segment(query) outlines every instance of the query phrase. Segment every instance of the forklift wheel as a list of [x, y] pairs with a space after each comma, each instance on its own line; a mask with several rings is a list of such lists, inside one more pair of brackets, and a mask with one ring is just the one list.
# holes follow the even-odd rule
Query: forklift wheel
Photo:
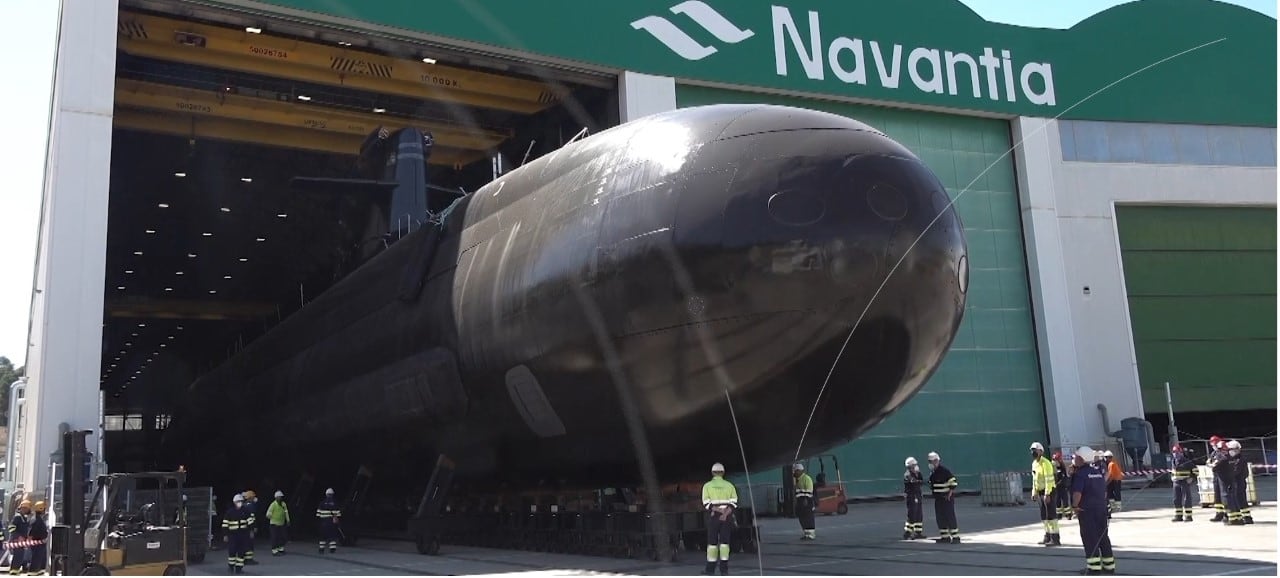
[[110, 575], [109, 571], [104, 566], [95, 564], [85, 567], [80, 573], [80, 575], [89, 576], [106, 576]]
[[837, 515], [844, 515], [848, 513], [848, 507], [847, 503], [840, 503], [837, 508]]
[[420, 554], [433, 556], [438, 555], [440, 546], [438, 537], [430, 536], [424, 534], [419, 536], [416, 541], [417, 550]]
[[179, 564], [170, 565], [165, 568], [163, 575], [172, 576], [182, 576], [186, 575], [186, 569], [185, 565]]
[[206, 556], [206, 552], [200, 552], [196, 553], [189, 553], [188, 558], [189, 563], [199, 564], [204, 562]]

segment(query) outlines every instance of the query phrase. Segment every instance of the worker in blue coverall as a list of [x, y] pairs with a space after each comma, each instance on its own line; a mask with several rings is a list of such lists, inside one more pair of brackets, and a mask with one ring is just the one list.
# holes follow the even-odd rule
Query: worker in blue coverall
[[327, 546], [329, 553], [336, 553], [338, 544], [339, 532], [339, 523], [341, 515], [341, 511], [335, 500], [335, 493], [332, 488], [328, 488], [325, 493], [325, 497], [319, 505], [316, 514], [319, 521], [320, 531], [319, 552], [323, 555]]
[[1077, 514], [1082, 542], [1086, 556], [1086, 575], [1115, 574], [1116, 565], [1108, 530], [1109, 522], [1108, 493], [1105, 467], [1092, 463], [1095, 452], [1085, 445], [1076, 451], [1074, 459], [1076, 470], [1072, 477], [1071, 484], [1073, 511]]
[[245, 562], [244, 554], [248, 546], [251, 523], [250, 514], [243, 506], [244, 500], [242, 494], [236, 494], [233, 498], [233, 505], [223, 516], [222, 524], [225, 534], [224, 539], [227, 544], [227, 553], [228, 567], [232, 574], [243, 574]]

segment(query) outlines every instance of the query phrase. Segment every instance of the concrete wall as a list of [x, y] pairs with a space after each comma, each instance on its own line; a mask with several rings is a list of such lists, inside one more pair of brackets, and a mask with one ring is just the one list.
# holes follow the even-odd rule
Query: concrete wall
[[[1116, 203], [1244, 205], [1276, 206], [1276, 166], [1228, 166], [1220, 164], [1157, 164], [1153, 162], [1119, 162], [1112, 156], [1104, 162], [1064, 161], [1060, 123], [1046, 119], [1020, 118], [1013, 123], [1019, 178], [1022, 212], [1051, 440], [1055, 446], [1098, 442], [1106, 431], [1118, 430], [1120, 418], [1144, 415], [1114, 214]], [[1110, 424], [1103, 424], [1097, 404], [1107, 405]]]
[[[54, 92], [31, 313], [31, 330], [27, 360], [29, 380], [21, 457], [16, 480], [31, 492], [47, 488], [50, 456], [60, 449], [59, 425], [65, 423], [72, 429], [97, 431], [98, 425], [108, 199], [115, 73], [118, 1], [114, 0], [62, 0], [54, 82]], [[92, 434], [88, 441], [91, 451], [96, 450], [97, 436]]]

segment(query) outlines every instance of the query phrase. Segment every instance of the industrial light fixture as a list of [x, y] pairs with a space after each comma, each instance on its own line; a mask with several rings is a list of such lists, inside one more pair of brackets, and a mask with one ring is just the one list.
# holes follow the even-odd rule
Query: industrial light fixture
[[246, 258], [241, 257], [243, 258], [239, 258], [239, 262], [246, 262], [249, 260]]
[[288, 214], [284, 213], [280, 213], [276, 215], [279, 218], [286, 218]]
[[247, 33], [254, 34], [259, 34], [263, 31], [259, 28], [255, 27], [246, 27], [245, 30]]
[[211, 232], [203, 232], [202, 235], [206, 237], [210, 237], [214, 234]]
[[374, 107], [373, 110], [374, 113], [379, 113], [379, 114], [387, 112], [385, 108], [378, 107]]
[[250, 183], [252, 182], [252, 178], [247, 177], [244, 177], [240, 178], [241, 181], [246, 183]]
[[154, 234], [157, 232], [154, 230], [150, 229], [146, 229], [145, 232], [147, 234]]
[[161, 343], [159, 347], [162, 348], [168, 347], [167, 346], [167, 344], [163, 343]]
[[134, 272], [134, 270], [125, 270], [125, 273], [128, 274], [133, 274]]
[[224, 275], [224, 277], [223, 278], [228, 280], [232, 278], [232, 276], [230, 275]]
[[178, 330], [182, 330], [185, 328], [181, 325], [177, 325], [176, 328]]
[[338, 41], [338, 44], [342, 46], [352, 46], [352, 44], [351, 42], [343, 41]]
[[[215, 290], [211, 290], [210, 289], [209, 294], [215, 294], [218, 292]], [[171, 339], [173, 338], [171, 337], [170, 337]], [[162, 346], [163, 348], [163, 343]]]
[[125, 345], [127, 347], [132, 345], [132, 343], [130, 342], [126, 342]]
[[197, 256], [197, 254], [192, 253], [188, 253], [187, 256], [189, 258], [196, 258]]
[[169, 339], [171, 340], [175, 338], [175, 336], [173, 335], [169, 335], [168, 338]]
[[311, 100], [311, 97], [304, 95], [298, 95], [297, 98], [298, 100], [306, 102]]
[[258, 242], [264, 242], [266, 239], [262, 237], [257, 237], [256, 240]]
[[424, 57], [421, 59], [423, 63], [430, 64], [434, 64], [438, 61], [435, 59], [428, 57]]
[[176, 270], [175, 275], [180, 275], [178, 276], [184, 275], [184, 272], [182, 271], [177, 271]]
[[184, 172], [178, 171], [180, 172], [175, 172], [174, 175], [175, 177], [182, 178], [187, 176], [188, 175]]
[[142, 256], [144, 252], [140, 251], [135, 251], [133, 254], [137, 256]]
[[139, 322], [138, 327], [143, 328], [147, 327], [145, 323], [140, 323]]
[[135, 333], [131, 333], [131, 337], [137, 337], [138, 335], [138, 333], [134, 332]]
[[173, 291], [173, 288], [169, 287], [166, 287], [165, 290], [166, 292], [170, 292]]
[[227, 213], [231, 212], [231, 209], [228, 207], [221, 207], [220, 210], [222, 212]]
[[158, 203], [157, 207], [158, 206], [160, 208], [168, 208], [171, 206], [167, 203]]
[[117, 286], [117, 289], [120, 290], [125, 290], [126, 287], [122, 285], [123, 286]]

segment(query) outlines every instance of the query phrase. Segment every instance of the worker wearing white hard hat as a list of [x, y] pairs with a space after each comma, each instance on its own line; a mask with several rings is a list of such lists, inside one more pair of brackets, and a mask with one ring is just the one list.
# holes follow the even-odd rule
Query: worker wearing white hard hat
[[1097, 452], [1087, 446], [1083, 446], [1075, 451], [1074, 460], [1076, 467], [1071, 479], [1072, 507], [1078, 518], [1080, 534], [1086, 557], [1086, 574], [1114, 573], [1116, 566], [1108, 529], [1108, 510], [1105, 468], [1099, 464], [1091, 463]]
[[801, 540], [816, 540], [816, 531], [814, 485], [812, 478], [806, 473], [803, 463], [797, 462], [792, 465], [794, 496], [794, 509], [802, 530]]
[[1033, 442], [1030, 447], [1033, 459], [1031, 467], [1032, 483], [1031, 499], [1037, 503], [1044, 532], [1044, 536], [1040, 544], [1047, 546], [1056, 546], [1061, 544], [1057, 514], [1051, 497], [1055, 489], [1056, 480], [1054, 463], [1044, 455], [1044, 446], [1039, 442]]
[[721, 575], [727, 575], [732, 533], [735, 523], [734, 513], [737, 507], [738, 496], [735, 485], [724, 479], [725, 467], [720, 463], [716, 463], [711, 466], [712, 479], [704, 484], [702, 491], [702, 500], [705, 510], [708, 511], [706, 565], [702, 575], [713, 575], [718, 564]]
[[278, 490], [274, 492], [274, 500], [269, 506], [266, 513], [269, 524], [272, 556], [281, 556], [286, 554], [287, 534], [287, 528], [291, 522], [290, 514], [282, 491]]
[[903, 533], [903, 540], [925, 539], [925, 535], [923, 531], [924, 525], [923, 521], [922, 490], [924, 480], [917, 461], [914, 457], [908, 457], [905, 461], [906, 470], [903, 477], [903, 490], [907, 511], [907, 516]]
[[1119, 465], [1114, 459], [1113, 453], [1109, 450], [1105, 450], [1102, 454], [1103, 458], [1103, 463], [1102, 465], [1106, 472], [1108, 501], [1109, 507], [1109, 515], [1122, 511], [1122, 483], [1124, 478], [1124, 474]]
[[1225, 499], [1227, 515], [1226, 524], [1231, 525], [1244, 525], [1253, 523], [1247, 499], [1247, 484], [1249, 473], [1249, 466], [1242, 453], [1242, 445], [1238, 440], [1232, 439], [1224, 443], [1227, 457], [1214, 467], [1214, 474], [1217, 478], [1221, 470], [1223, 479], [1222, 490]]
[[331, 487], [325, 490], [325, 497], [318, 506], [316, 514], [319, 522], [320, 529], [319, 551], [323, 555], [327, 549], [330, 554], [336, 553], [340, 534], [339, 525], [341, 512], [335, 498], [335, 492]]
[[928, 480], [930, 484], [935, 506], [935, 518], [941, 535], [934, 542], [957, 544], [961, 542], [955, 510], [954, 496], [958, 483], [956, 477], [942, 462], [940, 455], [936, 452], [930, 452], [927, 457], [932, 471]]
[[227, 545], [227, 559], [229, 571], [233, 574], [243, 574], [245, 562], [244, 554], [247, 550], [250, 539], [251, 521], [251, 514], [244, 506], [245, 499], [242, 494], [236, 493], [232, 499], [232, 507], [223, 515], [222, 526], [224, 533], [224, 540]]

